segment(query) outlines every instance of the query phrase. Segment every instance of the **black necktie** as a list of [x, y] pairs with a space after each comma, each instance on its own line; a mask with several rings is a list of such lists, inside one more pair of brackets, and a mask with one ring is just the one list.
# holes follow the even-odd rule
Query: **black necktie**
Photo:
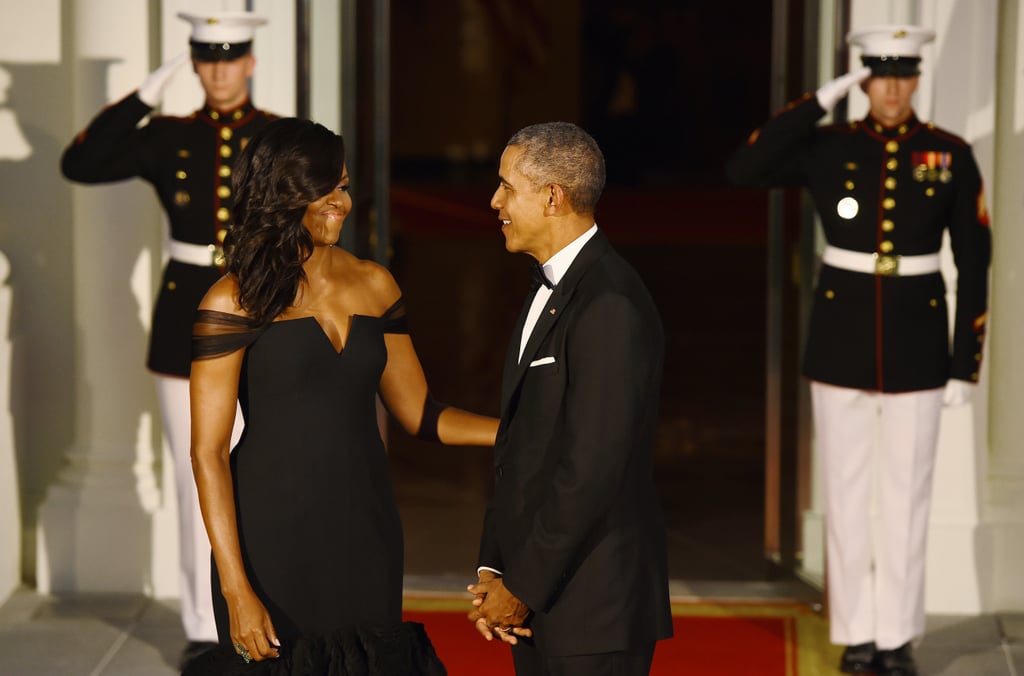
[[530, 284], [531, 292], [535, 292], [542, 285], [551, 290], [554, 286], [547, 277], [542, 266], [538, 263], [534, 262], [531, 266], [530, 275]]

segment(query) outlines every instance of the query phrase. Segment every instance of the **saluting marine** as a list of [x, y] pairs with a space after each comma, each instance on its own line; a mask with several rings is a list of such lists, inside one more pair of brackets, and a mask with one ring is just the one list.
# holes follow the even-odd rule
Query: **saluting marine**
[[[967, 142], [916, 117], [910, 103], [918, 82], [921, 46], [935, 37], [933, 31], [911, 26], [878, 26], [852, 32], [847, 41], [862, 48], [863, 68], [840, 77], [786, 107], [752, 135], [728, 162], [727, 172], [734, 183], [757, 187], [805, 186], [822, 221], [826, 243], [815, 289], [802, 371], [811, 382], [816, 437], [822, 459], [826, 497], [830, 627], [832, 642], [846, 646], [840, 666], [847, 673], [916, 674], [910, 642], [924, 631], [924, 559], [932, 477], [941, 407], [965, 402], [978, 379], [986, 322], [991, 237], [980, 172]], [[818, 127], [817, 123], [856, 83], [868, 94], [871, 109], [865, 120]], [[947, 230], [957, 271], [954, 337], [950, 347], [948, 313], [939, 252]], [[881, 529], [877, 551], [871, 545], [870, 498], [872, 452], [877, 453], [880, 470], [878, 493]]]
[[222, 243], [230, 225], [233, 202], [231, 180], [233, 164], [250, 137], [278, 116], [256, 109], [249, 99], [248, 80], [255, 68], [251, 50], [254, 29], [267, 20], [247, 12], [225, 12], [207, 15], [177, 14], [191, 24], [191, 62], [205, 92], [205, 106], [186, 117], [154, 115], [145, 126], [136, 127], [159, 104], [170, 78], [188, 58], [185, 53], [154, 71], [136, 91], [101, 111], [64, 151], [61, 166], [64, 176], [75, 182], [94, 184], [140, 177], [153, 185], [169, 222], [168, 259], [153, 312], [147, 367], [156, 374], [164, 431], [175, 458], [182, 574], [181, 598], [184, 629], [190, 643], [182, 659], [186, 661], [217, 641], [210, 589], [210, 548], [200, 512], [190, 462], [190, 430], [188, 382], [191, 360], [191, 337], [196, 310], [207, 289], [222, 276]]

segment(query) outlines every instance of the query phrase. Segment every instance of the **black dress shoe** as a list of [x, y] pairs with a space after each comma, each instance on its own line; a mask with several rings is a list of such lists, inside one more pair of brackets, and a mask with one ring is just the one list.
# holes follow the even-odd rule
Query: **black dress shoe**
[[875, 672], [876, 646], [874, 642], [870, 642], [862, 644], [847, 646], [844, 650], [840, 663], [840, 671], [853, 674], [870, 674]]
[[890, 650], [877, 650], [875, 669], [879, 676], [919, 676], [913, 656], [911, 644], [907, 642], [898, 648]]
[[185, 671], [192, 662], [201, 655], [212, 649], [216, 648], [219, 644], [212, 642], [190, 641], [183, 650], [179, 662], [179, 671]]

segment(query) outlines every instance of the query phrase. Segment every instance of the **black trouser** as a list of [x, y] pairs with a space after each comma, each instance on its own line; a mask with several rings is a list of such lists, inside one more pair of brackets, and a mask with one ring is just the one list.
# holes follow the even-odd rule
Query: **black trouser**
[[650, 672], [655, 645], [654, 641], [646, 646], [625, 651], [590, 655], [559, 656], [555, 657], [542, 655], [536, 648], [532, 640], [519, 639], [519, 643], [511, 648], [517, 676], [647, 676]]

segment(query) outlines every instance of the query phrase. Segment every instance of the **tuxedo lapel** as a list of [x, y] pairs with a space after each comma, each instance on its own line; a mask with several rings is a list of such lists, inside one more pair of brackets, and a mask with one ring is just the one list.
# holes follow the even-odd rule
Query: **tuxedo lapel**
[[519, 350], [522, 334], [526, 319], [536, 292], [530, 291], [525, 300], [521, 312], [513, 330], [507, 350], [502, 379], [502, 406], [500, 410], [504, 412], [504, 407], [511, 395], [515, 380], [513, 378], [518, 365]]
[[530, 362], [535, 358], [540, 345], [561, 317], [572, 298], [580, 281], [594, 262], [600, 258], [609, 248], [609, 242], [600, 230], [583, 247], [553, 291], [544, 307], [522, 352], [522, 357], [518, 359], [518, 346], [520, 342], [526, 314], [533, 298], [532, 294], [528, 299], [520, 318], [506, 359], [503, 380], [501, 410], [503, 415], [512, 396], [529, 367]]

